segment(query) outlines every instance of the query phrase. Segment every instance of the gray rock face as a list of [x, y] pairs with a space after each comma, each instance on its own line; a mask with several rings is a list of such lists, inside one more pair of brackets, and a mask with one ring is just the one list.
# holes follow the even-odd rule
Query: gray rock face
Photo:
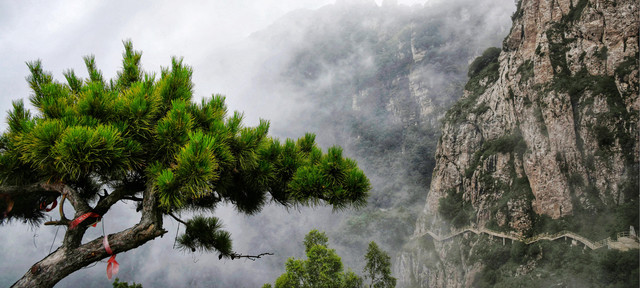
[[[638, 3], [634, 0], [611, 1], [597, 0], [522, 0], [513, 18], [513, 28], [503, 43], [503, 48], [496, 62], [497, 70], [486, 69], [471, 77], [463, 97], [447, 114], [436, 154], [436, 164], [424, 211], [417, 221], [414, 235], [420, 235], [428, 231], [446, 231], [455, 224], [441, 214], [440, 200], [460, 193], [470, 220], [461, 224], [509, 231], [516, 235], [528, 235], [535, 228], [534, 220], [542, 214], [551, 219], [558, 219], [587, 211], [595, 216], [606, 207], [616, 207], [637, 197], [639, 145], [638, 130], [638, 112], [640, 108], [638, 93]], [[427, 260], [420, 245], [400, 255], [396, 269], [402, 286], [415, 285], [419, 287], [469, 287], [478, 268], [474, 265], [454, 264], [448, 259], [453, 251], [444, 244], [435, 243], [435, 249], [440, 253]], [[440, 264], [431, 267], [425, 262], [434, 260]]]

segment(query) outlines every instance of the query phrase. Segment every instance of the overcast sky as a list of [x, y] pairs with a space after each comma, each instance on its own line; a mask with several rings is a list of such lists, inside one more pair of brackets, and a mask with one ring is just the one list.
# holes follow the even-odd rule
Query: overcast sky
[[[287, 13], [297, 9], [314, 9], [335, 2], [331, 0], [298, 0], [172, 1], [79, 1], [18, 1], [0, 0], [0, 92], [0, 109], [4, 113], [12, 99], [29, 97], [28, 84], [23, 80], [28, 73], [25, 61], [42, 59], [45, 69], [52, 72], [57, 79], [63, 79], [62, 72], [69, 68], [86, 77], [82, 56], [94, 54], [99, 67], [107, 78], [113, 77], [120, 65], [122, 40], [131, 39], [136, 49], [144, 51], [142, 61], [145, 70], [158, 71], [160, 66], [167, 66], [172, 55], [184, 57], [186, 63], [194, 67], [194, 79], [197, 95], [202, 96], [224, 92], [216, 89], [216, 83], [209, 83], [198, 71], [197, 66], [207, 64], [200, 61], [210, 56], [211, 51], [234, 44], [254, 32], [265, 28], [271, 23]], [[399, 0], [400, 4], [412, 5], [427, 2], [416, 0]], [[231, 107], [238, 110], [243, 107]]]
[[[223, 92], [230, 83], [212, 83], [199, 67], [205, 67], [212, 51], [233, 45], [251, 34], [264, 28], [287, 13], [297, 9], [315, 9], [334, 2], [333, 0], [312, 0], [160, 1], [18, 1], [0, 0], [0, 128], [6, 128], [6, 113], [12, 100], [27, 99], [30, 93], [25, 77], [29, 74], [25, 62], [39, 59], [43, 61], [45, 70], [53, 72], [54, 78], [63, 81], [62, 71], [71, 68], [82, 77], [87, 77], [82, 56], [94, 54], [99, 68], [107, 79], [114, 76], [121, 64], [122, 40], [131, 39], [136, 50], [143, 50], [142, 64], [145, 71], [156, 71], [169, 64], [171, 56], [182, 56], [187, 64], [194, 67], [195, 94], [200, 97]], [[164, 282], [170, 287], [179, 285], [213, 287], [221, 282], [205, 282], [215, 278], [202, 274], [230, 275], [230, 281], [242, 282], [242, 278], [270, 279], [261, 274], [260, 265], [268, 265], [270, 260], [254, 263], [220, 262], [215, 255], [194, 255], [172, 252], [173, 234], [135, 251], [117, 255], [121, 265], [120, 276], [123, 280], [150, 283]], [[47, 255], [50, 247], [56, 248], [64, 231], [59, 231], [57, 242], [53, 242], [56, 229], [49, 227], [31, 228], [16, 222], [0, 228], [0, 286], [10, 285], [34, 263]], [[58, 286], [63, 287], [80, 280], [86, 286], [91, 282], [94, 287], [111, 287], [104, 274], [106, 263], [99, 263], [93, 267], [76, 272]], [[235, 239], [260, 238], [255, 231], [246, 231], [241, 222], [246, 220], [245, 216], [237, 215], [229, 208], [223, 208], [220, 213], [234, 216], [224, 220]], [[129, 218], [125, 211], [130, 208], [123, 205], [111, 212], [112, 216], [105, 220], [105, 228], [109, 234], [125, 228], [138, 220]], [[264, 221], [264, 228], [277, 230], [278, 217], [289, 217], [289, 212], [269, 207], [253, 221]], [[310, 227], [322, 229], [332, 222], [309, 222], [292, 235], [265, 235], [274, 239], [288, 239], [296, 246]], [[268, 248], [252, 242], [253, 248], [239, 239], [235, 248], [244, 253], [265, 252]], [[243, 110], [248, 103], [234, 102], [231, 98], [228, 102], [231, 110]], [[400, 4], [410, 5], [426, 3], [426, 1], [398, 0]], [[175, 234], [176, 224], [168, 221], [165, 228]], [[309, 212], [325, 215], [331, 212], [327, 209], [316, 209]], [[100, 233], [94, 231], [88, 238], [98, 237]], [[295, 214], [309, 213], [305, 211], [288, 211]], [[261, 219], [260, 215], [268, 215], [273, 219]], [[193, 283], [184, 283], [185, 279], [192, 279]], [[134, 276], [131, 271], [143, 271]], [[172, 258], [162, 258], [169, 254]], [[148, 257], [139, 257], [143, 253]]]

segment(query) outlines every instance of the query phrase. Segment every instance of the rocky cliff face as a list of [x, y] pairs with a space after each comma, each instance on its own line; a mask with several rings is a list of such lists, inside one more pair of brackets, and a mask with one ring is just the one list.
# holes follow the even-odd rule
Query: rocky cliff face
[[[502, 51], [489, 49], [470, 66], [469, 75], [463, 98], [447, 112], [436, 154], [436, 164], [426, 205], [413, 233], [417, 237], [429, 231], [445, 234], [464, 226], [484, 227], [518, 236], [528, 236], [560, 229], [569, 229], [594, 237], [603, 237], [631, 225], [638, 227], [638, 112], [640, 108], [638, 93], [638, 3], [634, 0], [608, 1], [602, 0], [522, 0], [513, 16], [513, 27], [503, 43]], [[471, 252], [457, 261], [452, 261], [451, 242], [427, 241], [427, 245], [416, 243], [398, 258], [397, 270], [402, 284], [422, 287], [469, 286], [473, 283], [474, 275], [484, 265], [482, 259], [474, 262]]]

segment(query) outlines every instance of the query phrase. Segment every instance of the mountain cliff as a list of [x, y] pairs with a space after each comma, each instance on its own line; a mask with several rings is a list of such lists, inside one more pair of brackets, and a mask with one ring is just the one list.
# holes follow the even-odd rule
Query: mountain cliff
[[[501, 48], [489, 48], [470, 65], [463, 97], [446, 113], [436, 153], [436, 163], [425, 207], [416, 224], [413, 241], [398, 258], [397, 272], [403, 286], [452, 287], [504, 284], [507, 279], [545, 279], [550, 264], [543, 261], [544, 245], [547, 255], [558, 251], [554, 244], [524, 245], [516, 241], [505, 248], [488, 248], [494, 256], [483, 254], [481, 246], [492, 247], [485, 237], [468, 232], [448, 241], [439, 241], [435, 235], [450, 235], [465, 228], [490, 230], [506, 239], [531, 239], [545, 233], [557, 233], [566, 230], [592, 240], [604, 239], [632, 226], [638, 228], [638, 161], [639, 156], [638, 117], [640, 102], [638, 95], [638, 6], [635, 0], [608, 1], [604, 0], [522, 0], [512, 17], [513, 25]], [[556, 277], [557, 282], [571, 286], [581, 282], [565, 275]], [[590, 287], [602, 279], [592, 275], [581, 280]], [[637, 278], [637, 249], [630, 264]], [[540, 253], [518, 253], [523, 249], [539, 249]], [[541, 282], [528, 282], [527, 286], [545, 285]], [[594, 262], [608, 255], [593, 257]]]

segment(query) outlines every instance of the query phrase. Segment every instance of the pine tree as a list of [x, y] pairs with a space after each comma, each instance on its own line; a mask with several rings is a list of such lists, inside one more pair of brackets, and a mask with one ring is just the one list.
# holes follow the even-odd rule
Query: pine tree
[[[369, 181], [353, 160], [343, 157], [341, 147], [331, 147], [325, 154], [316, 145], [313, 133], [296, 140], [288, 139], [282, 142], [268, 135], [269, 122], [262, 120], [255, 128], [242, 125], [243, 114], [236, 112], [228, 116], [224, 96], [215, 95], [198, 103], [193, 102], [192, 69], [177, 58], [173, 58], [170, 66], [162, 69], [159, 75], [144, 72], [140, 64], [142, 52], [134, 50], [130, 41], [126, 41], [121, 70], [113, 80], [105, 81], [92, 56], [84, 57], [89, 77], [81, 79], [71, 70], [65, 72], [66, 83], [55, 81], [50, 72], [45, 72], [39, 60], [27, 64], [32, 74], [27, 79], [33, 92], [29, 99], [36, 110], [33, 115], [20, 100], [14, 102], [8, 117], [8, 129], [0, 139], [0, 224], [15, 220], [41, 225], [46, 212], [59, 202], [59, 219], [43, 224], [67, 227], [62, 246], [33, 266], [13, 287], [49, 287], [76, 270], [117, 253], [133, 249], [167, 232], [162, 226], [166, 215], [186, 225], [186, 231], [178, 239], [180, 247], [188, 251], [205, 251], [218, 253], [220, 258], [255, 257], [234, 252], [230, 234], [222, 229], [222, 221], [210, 216], [220, 202], [230, 203], [243, 213], [254, 214], [270, 201], [286, 207], [302, 205], [331, 205], [336, 209], [364, 206], [370, 188]], [[136, 202], [141, 217], [139, 223], [125, 230], [83, 243], [82, 238], [93, 222], [108, 215], [110, 208], [121, 200]], [[182, 210], [198, 213], [192, 220], [182, 220], [177, 216]], [[69, 203], [76, 213], [70, 218], [63, 213], [62, 205]], [[316, 255], [329, 257], [331, 253], [318, 248]], [[109, 254], [103, 242], [110, 244]]]
[[365, 256], [366, 264], [364, 270], [366, 276], [370, 281], [369, 287], [380, 288], [393, 288], [396, 284], [396, 278], [391, 276], [391, 269], [390, 258], [386, 252], [380, 249], [374, 241], [370, 242]]

